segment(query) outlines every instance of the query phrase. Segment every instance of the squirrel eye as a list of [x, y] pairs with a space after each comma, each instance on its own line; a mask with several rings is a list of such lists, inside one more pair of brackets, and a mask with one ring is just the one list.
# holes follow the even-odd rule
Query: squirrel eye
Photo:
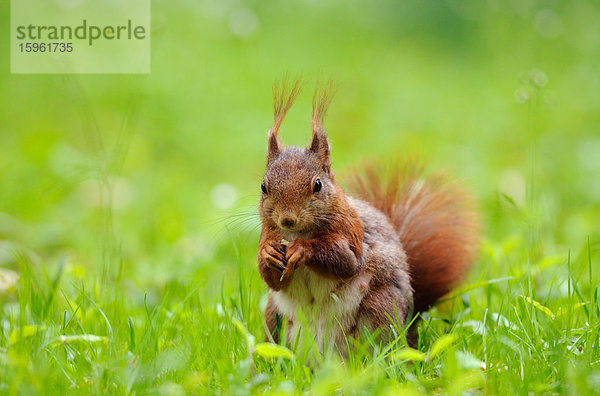
[[319, 192], [322, 188], [322, 184], [319, 178], [317, 178], [314, 184], [313, 191], [313, 193], [315, 193]]
[[264, 180], [261, 184], [261, 189], [264, 194], [267, 194], [267, 191], [266, 186], [264, 182]]

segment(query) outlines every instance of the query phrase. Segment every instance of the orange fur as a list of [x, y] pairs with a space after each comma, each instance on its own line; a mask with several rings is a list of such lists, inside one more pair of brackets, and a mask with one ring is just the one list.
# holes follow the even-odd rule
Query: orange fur
[[395, 168], [385, 177], [374, 166], [368, 166], [364, 175], [355, 175], [352, 185], [352, 191], [384, 213], [390, 220], [399, 234], [400, 240], [407, 254], [416, 312], [425, 311], [462, 279], [474, 260], [479, 238], [479, 223], [472, 196], [459, 184], [449, 181], [447, 176], [442, 174], [424, 179], [423, 167], [413, 162]]

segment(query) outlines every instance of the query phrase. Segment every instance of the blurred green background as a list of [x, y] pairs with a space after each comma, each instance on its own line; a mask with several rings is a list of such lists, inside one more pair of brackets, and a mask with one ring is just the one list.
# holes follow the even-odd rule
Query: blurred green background
[[[64, 263], [63, 287], [80, 283], [92, 289], [97, 279], [121, 281], [127, 305], [141, 306], [144, 292], [156, 297], [169, 282], [191, 282], [201, 285], [202, 297], [209, 300], [237, 286], [238, 262], [247, 268], [254, 290], [266, 292], [254, 267], [259, 224], [255, 212], [265, 160], [266, 133], [272, 122], [271, 84], [285, 74], [303, 76], [308, 84], [280, 130], [284, 143], [304, 145], [309, 136], [312, 89], [317, 76], [335, 78], [340, 84], [326, 123], [332, 144], [333, 165], [340, 181], [366, 161], [390, 162], [396, 159], [417, 156], [428, 162], [431, 170], [449, 169], [472, 188], [480, 203], [485, 230], [484, 248], [516, 239], [525, 248], [517, 260], [587, 251], [588, 236], [594, 253], [598, 250], [600, 215], [600, 4], [596, 1], [430, 1], [240, 1], [234, 0], [152, 1], [152, 72], [148, 75], [11, 75], [9, 57], [9, 1], [0, 1], [0, 144], [0, 266], [20, 272], [16, 250], [43, 262], [51, 274]], [[479, 280], [490, 277], [485, 259], [471, 277]], [[559, 266], [549, 277], [563, 277], [566, 270]], [[588, 270], [584, 260], [574, 267], [580, 274]], [[495, 272], [498, 276], [511, 273], [508, 265]]]
[[[502, 236], [520, 224], [508, 222], [501, 194], [509, 195], [518, 207], [527, 207], [527, 197], [533, 193], [537, 230], [561, 249], [575, 247], [598, 235], [600, 191], [600, 73], [599, 7], [596, 2], [498, 1], [404, 1], [359, 2], [321, 1], [284, 2], [228, 1], [153, 1], [152, 73], [148, 75], [10, 75], [8, 57], [2, 59], [0, 81], [0, 237], [33, 249], [49, 260], [63, 254], [95, 272], [104, 237], [101, 231], [108, 207], [107, 180], [112, 191], [113, 236], [122, 252], [128, 277], [138, 282], [162, 282], [183, 272], [195, 271], [212, 260], [225, 226], [234, 221], [234, 212], [254, 209], [264, 164], [265, 136], [271, 122], [271, 84], [285, 74], [305, 76], [307, 88], [285, 121], [281, 134], [285, 143], [304, 145], [310, 134], [310, 103], [315, 76], [334, 77], [340, 86], [326, 122], [333, 146], [333, 165], [340, 177], [372, 157], [385, 161], [416, 155], [431, 163], [431, 169], [450, 169], [472, 186], [486, 210], [487, 235]], [[8, 55], [9, 1], [1, 1], [0, 22], [3, 28], [0, 51]]]

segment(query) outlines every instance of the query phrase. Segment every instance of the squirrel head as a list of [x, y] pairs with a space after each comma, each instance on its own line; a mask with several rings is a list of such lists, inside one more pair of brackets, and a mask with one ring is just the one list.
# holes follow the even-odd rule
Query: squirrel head
[[260, 214], [263, 221], [285, 233], [310, 233], [317, 228], [321, 229], [331, 223], [332, 214], [337, 213], [344, 198], [343, 194], [335, 182], [335, 177], [331, 170], [330, 151], [327, 135], [323, 127], [325, 112], [331, 99], [332, 80], [322, 90], [317, 86], [313, 100], [312, 128], [313, 127], [312, 139], [306, 148], [290, 146], [284, 148], [279, 139], [278, 132], [282, 120], [300, 91], [300, 83], [298, 79], [291, 87], [285, 79], [282, 84], [274, 86], [274, 108], [275, 118], [273, 127], [269, 131], [267, 149], [267, 169], [261, 185]]

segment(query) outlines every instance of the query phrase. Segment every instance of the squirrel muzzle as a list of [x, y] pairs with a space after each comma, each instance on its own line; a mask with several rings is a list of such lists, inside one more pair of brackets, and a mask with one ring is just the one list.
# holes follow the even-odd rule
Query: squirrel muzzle
[[292, 230], [298, 223], [298, 217], [293, 214], [294, 213], [288, 212], [284, 212], [279, 215], [278, 220], [278, 224], [281, 228], [289, 230]]

